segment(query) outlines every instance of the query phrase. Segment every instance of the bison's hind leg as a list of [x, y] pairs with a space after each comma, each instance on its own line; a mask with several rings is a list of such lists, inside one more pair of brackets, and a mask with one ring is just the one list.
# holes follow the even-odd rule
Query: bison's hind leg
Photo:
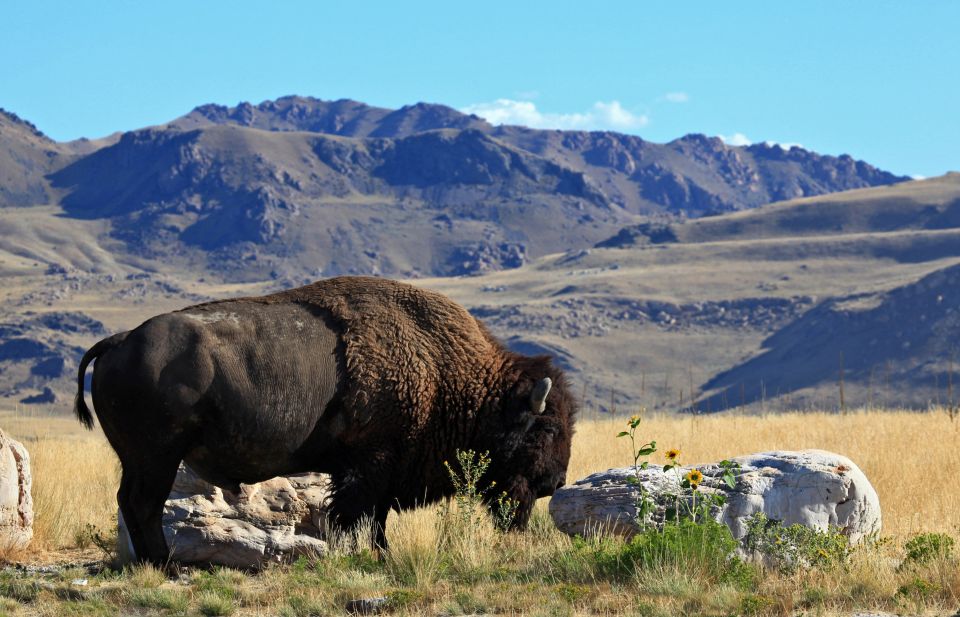
[[151, 460], [146, 464], [141, 460], [136, 463], [120, 460], [123, 468], [118, 496], [118, 501], [137, 560], [141, 562], [146, 562], [162, 568], [166, 566], [170, 557], [162, 526], [163, 508], [176, 476], [180, 461], [179, 456], [174, 457], [168, 453]]

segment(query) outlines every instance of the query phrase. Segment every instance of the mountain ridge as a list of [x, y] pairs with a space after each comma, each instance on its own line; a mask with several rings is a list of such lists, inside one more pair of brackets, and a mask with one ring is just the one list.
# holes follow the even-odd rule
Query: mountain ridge
[[702, 135], [688, 135], [663, 145], [612, 132], [555, 131], [496, 125], [442, 105], [422, 103], [389, 110], [346, 99], [332, 101], [292, 96], [253, 105], [245, 102], [234, 107], [203, 105], [168, 123], [98, 140], [57, 144], [21, 128], [0, 132], [0, 149], [15, 153], [0, 161], [0, 175], [19, 178], [0, 205], [56, 204], [70, 217], [108, 221], [111, 235], [133, 256], [179, 260], [185, 267], [239, 281], [270, 277], [302, 281], [316, 276], [346, 273], [415, 276], [474, 274], [518, 265], [551, 252], [590, 247], [626, 225], [652, 218], [692, 218], [757, 207], [773, 200], [897, 182], [904, 179], [849, 157], [826, 157], [797, 148], [785, 150], [776, 146], [735, 147]]

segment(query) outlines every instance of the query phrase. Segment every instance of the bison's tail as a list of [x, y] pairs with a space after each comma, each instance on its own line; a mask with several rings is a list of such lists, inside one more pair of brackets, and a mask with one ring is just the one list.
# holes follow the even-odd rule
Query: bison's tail
[[87, 367], [92, 360], [98, 357], [108, 350], [120, 344], [126, 336], [126, 332], [106, 338], [98, 342], [85, 353], [80, 362], [78, 374], [78, 389], [75, 401], [75, 406], [74, 410], [77, 418], [87, 429], [92, 429], [94, 424], [93, 414], [87, 405], [84, 398], [85, 375]]

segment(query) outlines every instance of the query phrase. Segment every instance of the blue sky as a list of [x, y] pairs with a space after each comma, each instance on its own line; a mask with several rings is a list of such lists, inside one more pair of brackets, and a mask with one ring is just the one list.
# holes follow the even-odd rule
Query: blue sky
[[929, 176], [960, 169], [960, 2], [611, 2], [395, 2], [177, 2], [7, 2], [0, 25], [0, 105], [29, 120], [55, 139], [93, 137], [167, 121], [202, 103], [258, 102], [292, 93], [328, 99], [350, 98], [389, 108], [425, 100], [474, 111], [497, 121], [552, 127], [620, 130], [662, 143], [692, 131], [725, 136], [728, 140], [792, 142], [826, 154], [847, 153], [898, 173]]

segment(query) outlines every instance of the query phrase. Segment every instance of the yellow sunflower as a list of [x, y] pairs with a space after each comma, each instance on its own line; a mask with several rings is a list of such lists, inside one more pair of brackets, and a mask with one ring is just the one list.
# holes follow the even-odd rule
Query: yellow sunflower
[[677, 461], [681, 452], [677, 449], [669, 449], [665, 455], [667, 460], [673, 463]]
[[703, 474], [697, 469], [693, 469], [685, 475], [686, 480], [695, 488], [702, 482], [703, 478]]

